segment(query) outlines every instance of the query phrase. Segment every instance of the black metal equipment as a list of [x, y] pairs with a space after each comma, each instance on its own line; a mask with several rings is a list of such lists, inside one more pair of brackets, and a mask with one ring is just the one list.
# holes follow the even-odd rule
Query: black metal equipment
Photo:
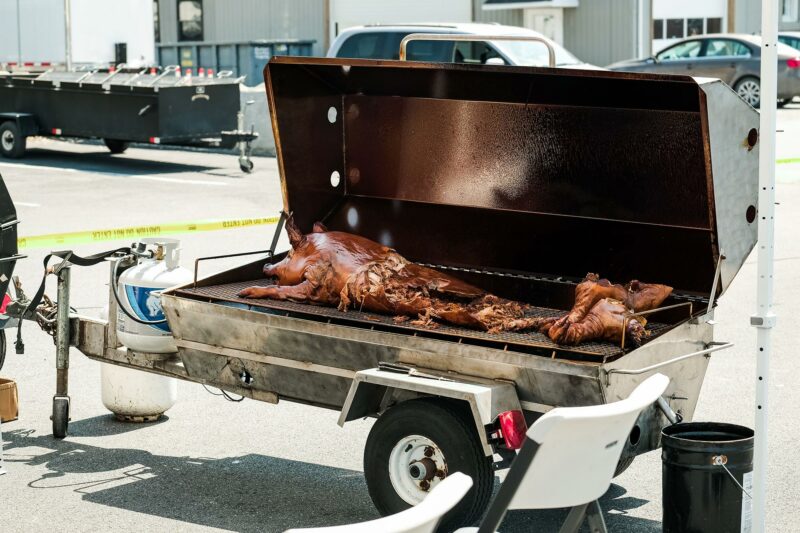
[[17, 324], [16, 320], [7, 314], [8, 298], [5, 298], [16, 262], [25, 256], [18, 254], [17, 237], [17, 226], [19, 222], [16, 214], [16, 210], [4, 182], [0, 175], [0, 369], [2, 369], [5, 357], [6, 346], [5, 337], [5, 328], [12, 327]]
[[752, 489], [753, 453], [754, 432], [748, 428], [731, 424], [704, 422], [671, 425], [662, 431], [663, 493], [663, 529], [664, 533], [720, 531], [750, 531], [749, 523], [752, 519], [752, 504], [749, 493]]
[[[161, 72], [121, 70], [78, 72], [47, 72], [38, 76], [24, 75], [0, 75], [0, 154], [7, 157], [20, 157], [24, 155], [26, 137], [33, 135], [103, 139], [112, 153], [122, 153], [129, 142], [170, 145], [233, 148], [238, 142], [247, 147], [241, 149], [242, 157], [249, 164], [249, 145], [259, 134], [242, 130], [239, 126], [240, 110], [240, 93], [238, 80], [231, 78], [188, 78], [177, 75], [175, 68], [167, 68]], [[248, 171], [253, 165], [240, 162], [242, 169]]]

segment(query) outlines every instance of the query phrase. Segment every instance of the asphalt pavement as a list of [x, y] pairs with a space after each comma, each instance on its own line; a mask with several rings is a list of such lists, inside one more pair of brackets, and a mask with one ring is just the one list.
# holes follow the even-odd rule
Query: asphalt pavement
[[[26, 354], [16, 355], [11, 345], [2, 375], [17, 380], [20, 396], [20, 420], [2, 425], [7, 475], [0, 477], [0, 532], [64, 531], [281, 531], [290, 527], [331, 525], [376, 518], [362, 475], [362, 451], [372, 421], [357, 421], [340, 428], [336, 423], [338, 413], [286, 402], [273, 405], [248, 400], [233, 404], [195, 384], [178, 382], [179, 400], [162, 421], [150, 424], [121, 424], [103, 407], [100, 396], [100, 366], [73, 349], [70, 372], [72, 416], [67, 440], [53, 440], [49, 417], [55, 385], [53, 340], [29, 322], [25, 326]], [[21, 236], [197, 220], [274, 216], [282, 207], [276, 160], [256, 157], [253, 174], [240, 173], [235, 156], [226, 154], [133, 148], [122, 156], [110, 156], [102, 146], [33, 139], [24, 160], [0, 160], [0, 171], [18, 208]], [[800, 398], [795, 371], [800, 334], [791, 322], [800, 311], [800, 103], [779, 111], [778, 158], [791, 161], [778, 164], [775, 308], [779, 318], [774, 332], [770, 410], [769, 531], [799, 531], [797, 505], [800, 494], [800, 467], [795, 457], [800, 434]], [[695, 418], [754, 426], [755, 331], [748, 323], [755, 306], [756, 255], [749, 258], [717, 308], [716, 340], [733, 341], [735, 348], [712, 356]], [[661, 531], [661, 465], [658, 451], [641, 456], [616, 480], [602, 502], [610, 531]], [[196, 257], [262, 249], [271, 239], [272, 227], [258, 226], [183, 236], [183, 264], [190, 265]], [[72, 302], [83, 313], [98, 314], [108, 298], [105, 267], [74, 268]], [[557, 530], [564, 511], [510, 512], [500, 531], [509, 532]], [[15, 270], [30, 293], [38, 286], [45, 249], [33, 249]], [[126, 244], [122, 241], [74, 247], [77, 253], [86, 254]], [[208, 273], [234, 265], [234, 260], [204, 267]]]

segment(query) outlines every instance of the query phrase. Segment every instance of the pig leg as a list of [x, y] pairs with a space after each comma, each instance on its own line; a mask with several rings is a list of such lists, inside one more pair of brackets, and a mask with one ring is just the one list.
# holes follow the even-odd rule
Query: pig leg
[[238, 296], [245, 298], [288, 300], [299, 302], [308, 302], [325, 303], [325, 301], [320, 301], [312, 284], [306, 280], [296, 285], [290, 286], [281, 286], [275, 285], [260, 287], [259, 286], [247, 288], [239, 292]]

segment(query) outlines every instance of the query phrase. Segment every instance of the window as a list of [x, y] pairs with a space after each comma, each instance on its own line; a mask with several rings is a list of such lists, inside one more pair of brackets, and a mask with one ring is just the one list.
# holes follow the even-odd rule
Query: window
[[780, 5], [781, 20], [787, 22], [793, 22], [798, 21], [798, 5], [800, 2], [800, 0], [781, 0]]
[[484, 42], [456, 42], [455, 49], [455, 53], [453, 61], [457, 63], [484, 64], [491, 58], [501, 58], [500, 54], [492, 47], [488, 44]]
[[203, 19], [202, 0], [178, 0], [178, 37], [179, 41], [203, 41]]
[[737, 41], [721, 39], [709, 39], [704, 56], [709, 57], [747, 57], [751, 56], [751, 51], [749, 47], [742, 43]]
[[159, 0], [153, 0], [153, 6], [154, 28], [154, 32], [155, 42], [160, 42], [160, 38], [159, 15]]
[[703, 34], [704, 19], [687, 19], [687, 37], [698, 36]]
[[675, 38], [682, 38], [685, 36], [684, 31], [684, 19], [667, 19], [666, 23], [666, 27], [667, 31], [666, 38], [670, 39]]
[[[408, 33], [390, 32], [366, 32], [354, 34], [345, 41], [337, 53], [337, 57], [376, 59], [398, 59], [400, 42]], [[453, 54], [454, 46], [453, 42], [439, 41], [411, 41], [407, 47], [407, 59], [419, 61], [444, 62], [449, 62], [453, 60]]]
[[653, 39], [664, 39], [664, 19], [654, 19], [653, 24]]
[[722, 18], [707, 18], [706, 21], [706, 34], [722, 33]]
[[702, 42], [701, 40], [695, 40], [677, 44], [659, 53], [656, 57], [661, 61], [666, 61], [688, 59], [697, 57], [700, 51]]
[[779, 42], [791, 47], [800, 51], [800, 37], [792, 37], [784, 35], [778, 37]]

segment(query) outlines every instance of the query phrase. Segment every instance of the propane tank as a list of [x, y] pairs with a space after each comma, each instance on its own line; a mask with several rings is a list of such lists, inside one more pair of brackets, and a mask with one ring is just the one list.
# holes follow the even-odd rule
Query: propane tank
[[[177, 379], [106, 363], [100, 363], [101, 371], [101, 399], [105, 407], [115, 415], [118, 420], [125, 422], [151, 422], [156, 421], [177, 402]], [[101, 319], [108, 319], [108, 305], [101, 310]]]
[[153, 324], [144, 324], [134, 321], [121, 308], [117, 313], [117, 336], [119, 341], [131, 350], [152, 353], [169, 353], [178, 351], [161, 307], [161, 292], [165, 289], [190, 282], [194, 278], [189, 270], [179, 265], [179, 239], [144, 239], [143, 243], [156, 247], [151, 257], [139, 257], [138, 264], [125, 270], [119, 277], [116, 289], [123, 308], [130, 314], [145, 322], [153, 322]]

